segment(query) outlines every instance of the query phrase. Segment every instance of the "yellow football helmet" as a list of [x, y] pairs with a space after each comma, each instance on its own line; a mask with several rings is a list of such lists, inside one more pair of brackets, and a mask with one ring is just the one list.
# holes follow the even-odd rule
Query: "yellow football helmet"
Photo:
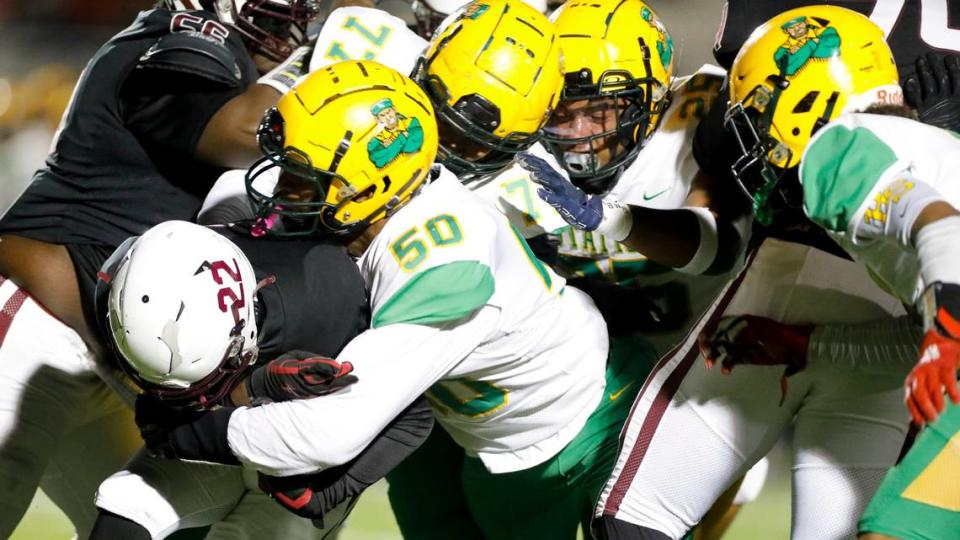
[[[254, 230], [287, 236], [297, 236], [327, 233], [352, 235], [390, 214], [416, 193], [429, 173], [437, 152], [437, 127], [433, 109], [423, 90], [407, 77], [373, 61], [346, 61], [327, 66], [311, 73], [280, 99], [276, 107], [267, 112], [256, 136], [265, 156], [247, 172], [246, 186], [260, 218]], [[283, 169], [276, 188], [269, 193], [253, 183], [261, 174], [276, 167]]]
[[729, 75], [730, 104], [726, 116], [726, 124], [737, 139], [743, 153], [734, 166], [734, 174], [747, 195], [752, 198], [757, 217], [762, 223], [771, 219], [768, 200], [784, 173], [798, 164], [806, 144], [818, 129], [844, 111], [860, 110], [877, 103], [903, 103], [893, 56], [881, 29], [863, 15], [841, 7], [819, 5], [794, 9], [780, 14], [756, 29], [748, 39], [735, 59]]
[[439, 160], [459, 176], [492, 174], [506, 167], [517, 153], [538, 141], [539, 131], [558, 101], [563, 83], [557, 41], [552, 25], [545, 16], [521, 0], [477, 0], [459, 9], [446, 26], [434, 36], [416, 71], [415, 78], [426, 91], [438, 115], [441, 138]]
[[[566, 76], [561, 102], [589, 101], [615, 108], [616, 125], [602, 126], [602, 132], [582, 136], [566, 126], [562, 116], [552, 119], [546, 129], [544, 138], [572, 178], [597, 181], [610, 178], [632, 160], [658, 125], [661, 114], [669, 103], [669, 91], [674, 75], [675, 56], [672, 39], [655, 13], [642, 0], [569, 0], [554, 16]], [[606, 163], [600, 163], [596, 151], [603, 144], [610, 144], [610, 137], [617, 137], [617, 148]], [[571, 151], [576, 145], [589, 146], [588, 153]]]

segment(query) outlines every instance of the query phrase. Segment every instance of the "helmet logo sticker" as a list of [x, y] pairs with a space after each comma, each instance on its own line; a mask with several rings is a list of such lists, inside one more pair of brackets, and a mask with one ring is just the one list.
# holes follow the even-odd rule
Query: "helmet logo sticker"
[[774, 52], [774, 59], [786, 77], [797, 74], [811, 59], [825, 59], [839, 55], [840, 43], [840, 37], [835, 28], [829, 27], [829, 21], [799, 16], [782, 23], [781, 29], [787, 36], [785, 42]]
[[646, 6], [641, 9], [641, 16], [658, 34], [658, 38], [656, 46], [662, 65], [666, 68], [670, 65], [673, 53], [673, 44], [671, 36], [668, 34], [665, 27], [661, 21], [653, 15], [653, 12]]
[[489, 4], [473, 2], [467, 6], [459, 19], [465, 19], [476, 20], [486, 12], [489, 8]]
[[421, 149], [423, 142], [423, 129], [417, 117], [408, 117], [396, 111], [392, 100], [387, 97], [373, 104], [370, 111], [376, 120], [376, 125], [372, 128], [373, 138], [368, 142], [367, 149], [370, 161], [379, 169], [386, 167], [402, 154], [416, 153]]

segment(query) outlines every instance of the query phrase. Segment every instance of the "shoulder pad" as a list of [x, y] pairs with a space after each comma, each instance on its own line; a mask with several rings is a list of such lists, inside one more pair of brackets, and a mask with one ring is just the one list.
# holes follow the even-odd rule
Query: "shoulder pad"
[[408, 28], [403, 20], [379, 9], [352, 6], [337, 9], [332, 12], [324, 23], [318, 36], [310, 66], [310, 72], [339, 61], [364, 59], [376, 61], [404, 74], [411, 73], [422, 51], [426, 48], [427, 42]]
[[855, 114], [845, 114], [823, 127], [811, 140], [804, 151], [799, 167], [799, 178], [803, 188], [804, 209], [812, 221], [829, 231], [844, 232], [850, 220], [877, 182], [897, 160], [895, 152], [867, 126], [859, 125]]
[[171, 32], [163, 36], [139, 58], [137, 70], [156, 70], [188, 74], [232, 87], [241, 85], [242, 73], [234, 52], [225, 44], [229, 31], [221, 23], [187, 12], [179, 12], [171, 20]]

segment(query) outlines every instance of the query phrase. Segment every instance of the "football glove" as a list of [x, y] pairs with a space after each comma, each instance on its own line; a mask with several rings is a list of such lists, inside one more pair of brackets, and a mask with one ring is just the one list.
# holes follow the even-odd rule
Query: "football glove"
[[707, 367], [711, 368], [720, 362], [722, 374], [728, 374], [738, 365], [786, 365], [781, 381], [781, 405], [786, 395], [788, 378], [806, 368], [809, 340], [813, 329], [813, 325], [789, 325], [764, 317], [752, 315], [741, 315], [721, 318], [714, 332], [707, 336], [701, 336], [701, 348], [704, 353]]
[[960, 55], [946, 55], [942, 60], [932, 53], [919, 57], [916, 62], [916, 74], [910, 76], [903, 83], [905, 101], [917, 109], [921, 121], [935, 126], [956, 131], [960, 129]]
[[944, 392], [948, 394], [954, 404], [960, 403], [957, 381], [958, 358], [960, 360], [960, 285], [938, 282], [929, 286], [924, 294], [925, 335], [920, 347], [919, 360], [906, 379], [905, 392], [906, 405], [916, 423], [921, 425], [935, 420], [945, 407]]
[[247, 390], [253, 402], [278, 401], [307, 398], [330, 394], [357, 382], [358, 378], [351, 374], [353, 367], [349, 361], [341, 363], [329, 358], [304, 351], [289, 351], [252, 372], [247, 380]]
[[519, 153], [517, 162], [530, 173], [530, 178], [540, 186], [537, 191], [539, 197], [552, 206], [567, 223], [578, 229], [588, 231], [596, 231], [619, 242], [627, 238], [631, 231], [633, 224], [632, 212], [628, 206], [618, 201], [605, 199], [598, 195], [590, 196], [574, 185], [544, 160], [529, 153]]
[[589, 196], [574, 185], [544, 160], [529, 153], [520, 153], [517, 158], [518, 163], [530, 173], [530, 178], [540, 186], [537, 191], [538, 195], [556, 210], [567, 223], [580, 230], [592, 231], [597, 229], [603, 219], [603, 208], [601, 196]]

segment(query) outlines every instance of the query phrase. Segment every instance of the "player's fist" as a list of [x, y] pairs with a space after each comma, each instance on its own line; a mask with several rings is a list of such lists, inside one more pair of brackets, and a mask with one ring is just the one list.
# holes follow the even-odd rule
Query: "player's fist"
[[260, 489], [289, 511], [301, 517], [313, 520], [318, 527], [323, 528], [323, 517], [327, 509], [324, 500], [322, 491], [314, 488], [315, 479], [314, 475], [302, 475], [286, 477], [275, 477], [266, 475], [258, 472], [258, 482]]
[[934, 329], [926, 332], [920, 348], [920, 358], [917, 365], [912, 369], [906, 380], [906, 404], [915, 422], [921, 424], [934, 421], [945, 408], [944, 391], [949, 395], [953, 403], [960, 403], [960, 392], [958, 392], [957, 379], [958, 359], [960, 359], [960, 341], [942, 334]]
[[248, 392], [253, 400], [283, 401], [321, 396], [338, 391], [358, 381], [356, 376], [351, 374], [353, 367], [350, 362], [340, 363], [333, 359], [303, 351], [290, 351], [254, 371], [248, 379]]

